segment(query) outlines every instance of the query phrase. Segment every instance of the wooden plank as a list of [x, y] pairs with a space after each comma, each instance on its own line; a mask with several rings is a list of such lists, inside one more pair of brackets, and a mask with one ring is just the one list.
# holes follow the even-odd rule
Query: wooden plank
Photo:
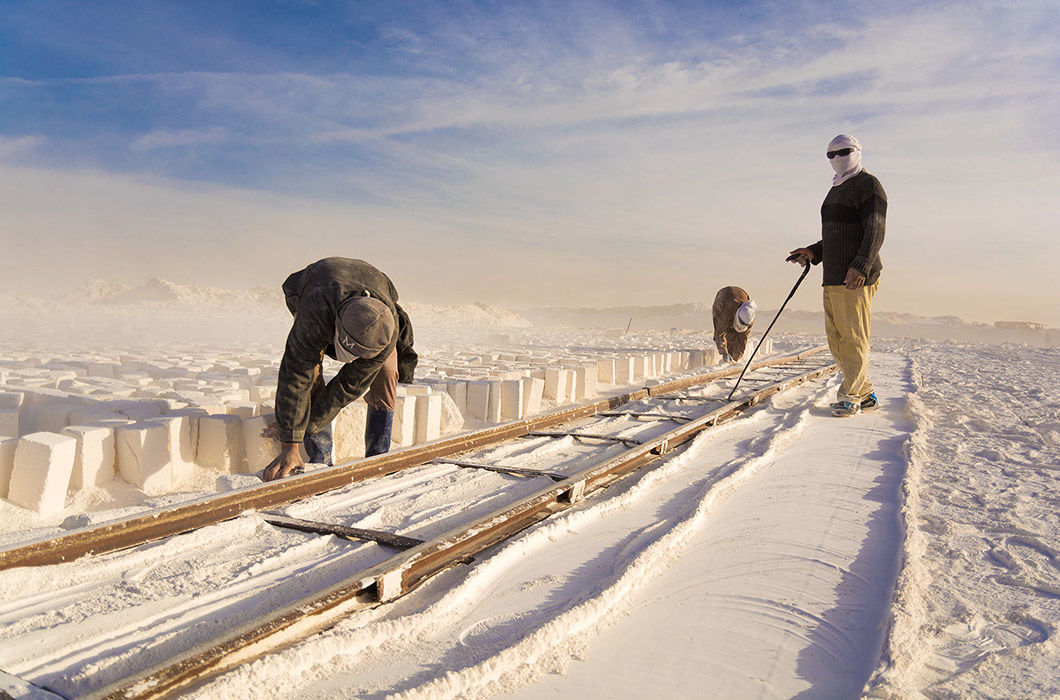
[[320, 534], [331, 534], [359, 540], [375, 542], [400, 549], [408, 549], [423, 543], [423, 540], [403, 536], [383, 531], [350, 527], [344, 525], [299, 519], [277, 513], [263, 512], [262, 516], [265, 521], [275, 526], [306, 532]]

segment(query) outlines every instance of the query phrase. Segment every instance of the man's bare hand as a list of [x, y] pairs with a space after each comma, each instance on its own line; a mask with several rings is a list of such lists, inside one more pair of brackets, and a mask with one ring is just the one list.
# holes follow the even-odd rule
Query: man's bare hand
[[281, 443], [281, 453], [264, 470], [263, 477], [265, 482], [286, 477], [295, 469], [304, 466], [304, 462], [301, 456], [300, 449], [300, 443]]
[[814, 256], [813, 251], [808, 248], [797, 248], [789, 252], [789, 256], [797, 256], [797, 260], [792, 261], [805, 267], [813, 262]]
[[859, 271], [853, 268], [849, 268], [846, 275], [845, 282], [845, 288], [849, 290], [856, 290], [862, 287], [866, 281], [866, 277]]

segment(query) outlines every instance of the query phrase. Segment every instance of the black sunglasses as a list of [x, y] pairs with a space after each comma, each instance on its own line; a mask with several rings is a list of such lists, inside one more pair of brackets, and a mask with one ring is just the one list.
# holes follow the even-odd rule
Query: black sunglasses
[[829, 159], [833, 159], [837, 156], [846, 156], [852, 153], [856, 149], [848, 147], [834, 151], [828, 151], [826, 154]]

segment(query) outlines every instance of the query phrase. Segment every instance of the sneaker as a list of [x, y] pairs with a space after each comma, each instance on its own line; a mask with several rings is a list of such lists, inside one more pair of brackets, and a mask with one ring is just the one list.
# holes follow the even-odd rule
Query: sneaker
[[[880, 407], [880, 403], [874, 392], [860, 402], [860, 410], [863, 412], [868, 412], [876, 410]], [[830, 408], [835, 409], [841, 408], [846, 401], [837, 401], [830, 404]]]
[[861, 411], [859, 404], [849, 401], [841, 401], [836, 408], [833, 408], [832, 415], [836, 417], [850, 417], [855, 415]]

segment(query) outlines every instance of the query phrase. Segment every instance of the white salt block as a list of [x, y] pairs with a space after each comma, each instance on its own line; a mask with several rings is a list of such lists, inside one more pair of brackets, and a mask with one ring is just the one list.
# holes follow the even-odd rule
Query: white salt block
[[391, 442], [401, 447], [412, 445], [415, 439], [416, 400], [414, 396], [399, 396], [396, 401], [392, 430]]
[[71, 488], [78, 489], [102, 485], [114, 480], [116, 459], [114, 429], [101, 426], [70, 426], [62, 430], [62, 434], [72, 437], [77, 441], [74, 465], [70, 483]]
[[501, 381], [501, 419], [505, 421], [519, 420], [523, 418], [524, 405], [523, 396], [524, 385], [521, 379], [514, 379]]
[[621, 386], [630, 385], [634, 380], [634, 358], [630, 356], [615, 357], [615, 379], [614, 384]]
[[50, 404], [35, 407], [34, 411], [35, 415], [34, 431], [58, 433], [70, 424], [70, 413], [79, 407], [72, 404]]
[[463, 429], [464, 419], [463, 414], [452, 397], [448, 392], [439, 392], [438, 395], [442, 397], [442, 407], [441, 432], [444, 434], [455, 432]]
[[437, 393], [416, 396], [415, 435], [415, 445], [436, 440], [440, 437], [441, 431], [442, 407], [442, 396]]
[[66, 495], [74, 466], [76, 443], [74, 438], [53, 433], [32, 433], [20, 439], [16, 447], [7, 500], [43, 515], [59, 512], [64, 508]]
[[653, 378], [662, 376], [668, 372], [668, 362], [669, 360], [668, 353], [662, 352], [654, 352], [652, 355], [651, 369]]
[[501, 420], [502, 394], [502, 388], [503, 382], [499, 380], [490, 380], [489, 399], [486, 417], [486, 421], [490, 423], [499, 423]]
[[408, 384], [403, 386], [404, 390], [407, 395], [425, 395], [430, 394], [432, 390], [430, 386], [418, 384]]
[[530, 377], [526, 377], [520, 380], [523, 384], [523, 417], [528, 417], [540, 412], [543, 393], [545, 383], [543, 378]]
[[268, 425], [275, 423], [275, 416], [271, 414], [263, 414], [243, 421], [244, 446], [246, 456], [248, 473], [252, 474], [264, 468], [280, 454], [280, 444], [276, 439], [263, 437], [262, 433]]
[[598, 366], [595, 363], [578, 366], [573, 369], [576, 382], [576, 395], [581, 399], [592, 397], [597, 394]]
[[365, 428], [367, 412], [367, 405], [362, 399], [353, 402], [342, 409], [332, 422], [333, 451], [333, 463], [338, 464], [342, 461], [364, 458], [365, 454]]
[[565, 403], [568, 399], [568, 388], [570, 384], [570, 372], [567, 370], [549, 367], [545, 369], [544, 398], [552, 400], [558, 403]]
[[259, 403], [275, 399], [276, 391], [276, 386], [254, 386], [250, 388], [250, 400]]
[[230, 415], [235, 415], [239, 416], [245, 420], [253, 417], [259, 413], [259, 406], [257, 402], [243, 401], [228, 401], [226, 404], [226, 413]]
[[18, 437], [10, 437], [6, 438], [0, 437], [0, 498], [7, 498], [12, 470], [13, 471], [15, 450], [18, 443]]
[[202, 417], [209, 415], [204, 409], [196, 407], [185, 407], [171, 410], [164, 418], [171, 419], [179, 419], [180, 427], [177, 440], [174, 447], [174, 459], [186, 465], [191, 465], [197, 463], [197, 457], [199, 422]]
[[720, 352], [715, 348], [710, 348], [704, 351], [705, 355], [704, 364], [710, 366], [717, 365], [721, 360]]
[[597, 361], [598, 375], [599, 382], [605, 384], [615, 384], [615, 358], [608, 358], [606, 359], [601, 359]]
[[17, 410], [21, 409], [24, 403], [24, 394], [21, 392], [11, 392], [5, 391], [0, 393], [0, 409], [12, 409]]
[[80, 407], [75, 410], [71, 411], [69, 415], [70, 425], [87, 425], [105, 420], [116, 419], [124, 420], [130, 422], [136, 422], [122, 414], [102, 408], [89, 406], [90, 407]]
[[243, 420], [240, 416], [224, 414], [216, 414], [198, 417], [198, 439], [196, 451], [196, 461], [203, 466], [234, 474], [245, 473], [245, 447], [243, 443]]
[[480, 421], [486, 421], [489, 409], [490, 397], [490, 382], [486, 381], [477, 380], [467, 382], [466, 387], [466, 409], [465, 416], [473, 420]]
[[165, 426], [168, 433], [171, 473], [171, 480], [175, 483], [190, 473], [191, 467], [195, 464], [197, 453], [197, 432], [199, 416], [193, 415], [167, 415], [142, 421], [146, 423], [153, 423]]
[[773, 353], [773, 338], [766, 338], [765, 340], [761, 341], [761, 345], [760, 349], [759, 354], [764, 355], [768, 355]]
[[120, 365], [112, 362], [89, 362], [86, 367], [88, 375], [94, 377], [101, 377], [114, 379], [120, 372]]
[[566, 390], [567, 396], [570, 401], [580, 401], [583, 397], [577, 393], [577, 383], [576, 374], [573, 369], [564, 369], [566, 381]]
[[135, 422], [126, 425], [118, 426], [115, 430], [115, 444], [117, 471], [124, 480], [150, 494], [165, 494], [172, 488], [172, 451], [170, 426], [161, 423]]
[[20, 424], [20, 412], [16, 409], [0, 409], [0, 438], [16, 438], [19, 436]]
[[632, 381], [638, 381], [647, 377], [649, 370], [648, 364], [650, 361], [650, 357], [645, 355], [637, 355], [633, 357], [633, 368]]
[[455, 407], [462, 417], [467, 409], [467, 382], [463, 381], [450, 381], [445, 384], [446, 391], [452, 399]]

